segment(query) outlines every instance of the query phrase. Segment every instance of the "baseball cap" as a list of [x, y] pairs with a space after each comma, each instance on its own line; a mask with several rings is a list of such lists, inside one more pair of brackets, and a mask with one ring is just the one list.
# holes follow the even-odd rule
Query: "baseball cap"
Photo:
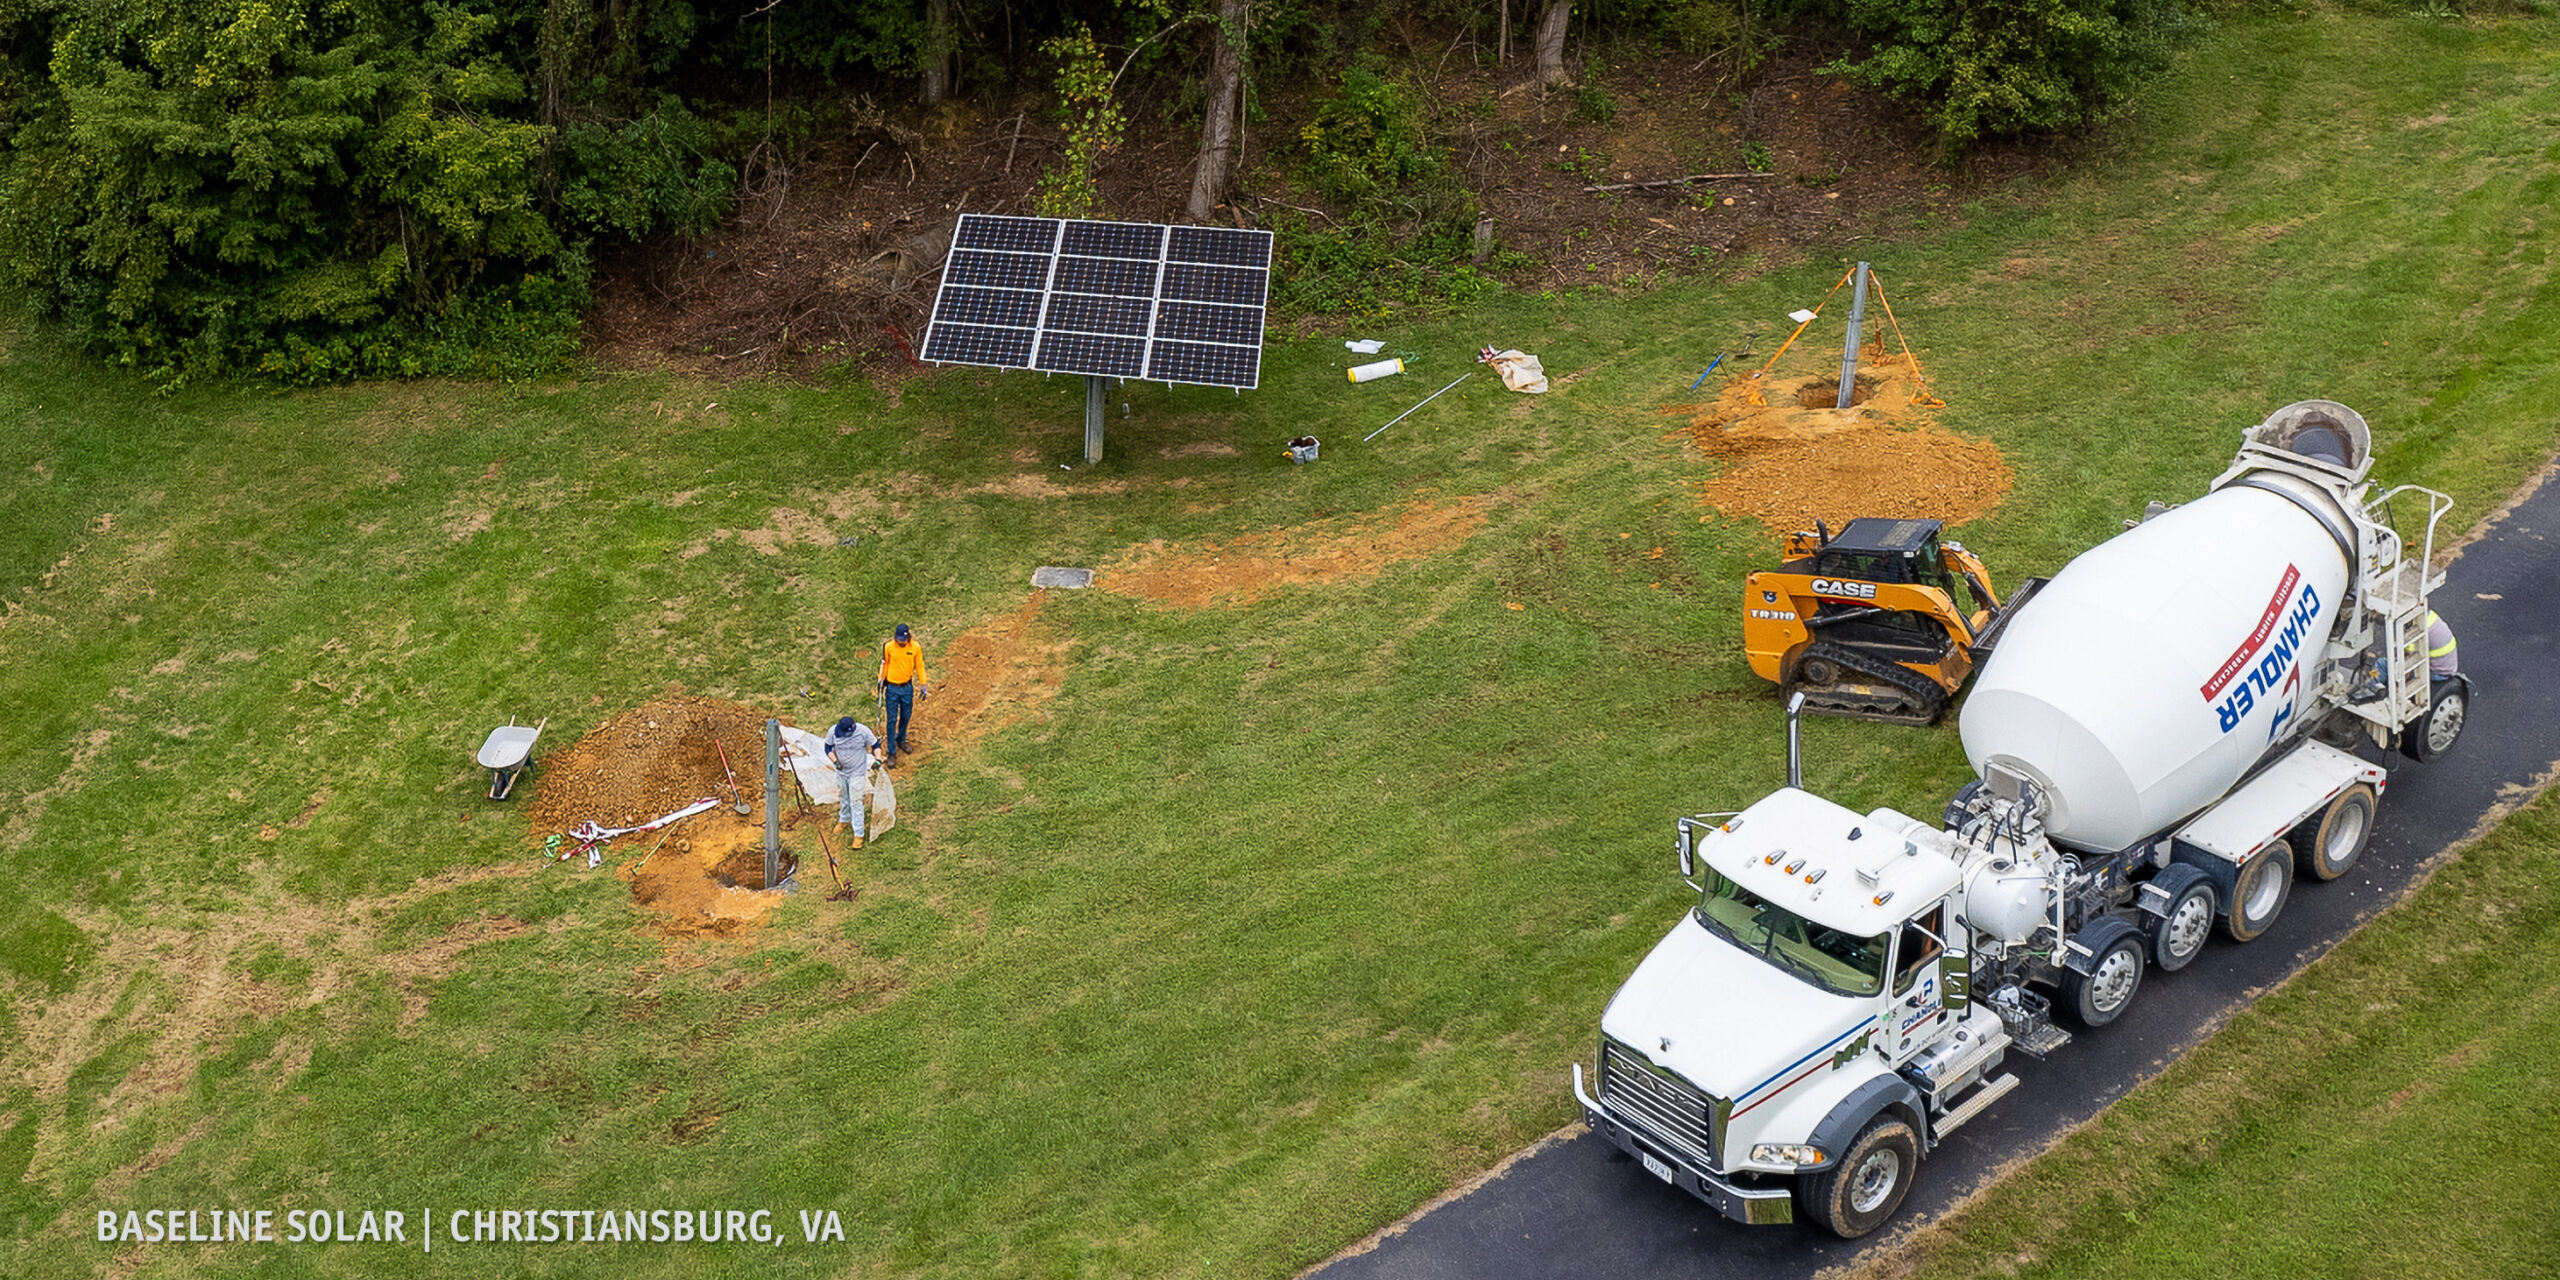
[[911, 635], [910, 627], [904, 623], [899, 623], [895, 628], [895, 639], [901, 642], [909, 641]]

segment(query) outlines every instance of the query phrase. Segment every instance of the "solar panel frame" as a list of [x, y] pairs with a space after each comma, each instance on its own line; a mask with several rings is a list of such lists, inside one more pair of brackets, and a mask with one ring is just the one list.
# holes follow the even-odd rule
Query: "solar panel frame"
[[1273, 239], [1270, 232], [1158, 224], [963, 214], [958, 221], [919, 357], [925, 360], [1248, 389], [1257, 386]]

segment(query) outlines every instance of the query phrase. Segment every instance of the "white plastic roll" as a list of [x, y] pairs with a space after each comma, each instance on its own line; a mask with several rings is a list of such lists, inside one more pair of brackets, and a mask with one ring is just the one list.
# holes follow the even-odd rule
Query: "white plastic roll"
[[1399, 357], [1350, 368], [1347, 372], [1349, 381], [1353, 383], [1360, 383], [1404, 372], [1405, 365]]

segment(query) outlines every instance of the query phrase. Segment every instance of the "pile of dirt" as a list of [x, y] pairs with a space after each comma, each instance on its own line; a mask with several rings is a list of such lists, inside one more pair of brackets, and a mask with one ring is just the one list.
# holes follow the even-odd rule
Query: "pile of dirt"
[[1990, 513], [2013, 484], [2014, 474], [1991, 441], [1957, 436], [1936, 424], [1934, 403], [1903, 352], [1870, 347], [1863, 350], [1851, 408], [1837, 409], [1838, 370], [1812, 375], [1732, 378], [1712, 403], [1671, 405], [1660, 412], [1689, 419], [1678, 435], [1724, 465], [1701, 486], [1701, 501], [1729, 515], [1752, 517], [1781, 533], [1813, 528], [1817, 519], [1835, 527], [1859, 516], [1938, 518], [1954, 526]]
[[1098, 574], [1095, 585], [1112, 592], [1186, 608], [1247, 604], [1283, 586], [1325, 584], [1374, 576], [1391, 564], [1430, 555], [1464, 541], [1484, 520], [1488, 499], [1478, 497], [1444, 506], [1421, 500], [1403, 509], [1267, 531], [1216, 544], [1189, 546], [1156, 540], [1132, 548]]
[[[723, 802], [664, 828], [620, 837], [605, 848], [618, 876], [631, 884], [634, 900], [659, 914], [661, 932], [672, 937], [733, 937], [762, 919], [780, 900], [764, 890], [762, 839], [764, 711], [732, 702], [671, 691], [659, 698], [608, 718], [564, 751], [538, 755], [529, 815], [531, 835], [538, 840], [592, 821], [605, 828], [634, 827], [711, 797]], [[786, 830], [811, 822], [788, 776], [782, 794]], [[722, 746], [736, 775], [736, 798], [750, 806], [749, 816], [736, 815], [721, 758]]]
[[711, 796], [729, 800], [720, 751], [725, 747], [742, 801], [760, 808], [763, 794], [763, 749], [766, 712], [734, 702], [688, 695], [673, 687], [662, 697], [607, 718], [565, 750], [537, 754], [536, 789], [528, 816], [535, 837], [566, 831], [590, 820], [605, 828], [636, 826]]

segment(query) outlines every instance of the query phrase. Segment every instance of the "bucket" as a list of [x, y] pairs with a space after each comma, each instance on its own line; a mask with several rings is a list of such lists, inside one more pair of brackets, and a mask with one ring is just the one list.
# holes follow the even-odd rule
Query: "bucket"
[[1353, 383], [1359, 383], [1400, 373], [1405, 369], [1404, 362], [1398, 357], [1353, 367], [1347, 370], [1348, 380]]
[[1314, 461], [1318, 458], [1319, 442], [1317, 438], [1310, 436], [1303, 436], [1289, 442], [1285, 453], [1292, 463], [1305, 463]]

